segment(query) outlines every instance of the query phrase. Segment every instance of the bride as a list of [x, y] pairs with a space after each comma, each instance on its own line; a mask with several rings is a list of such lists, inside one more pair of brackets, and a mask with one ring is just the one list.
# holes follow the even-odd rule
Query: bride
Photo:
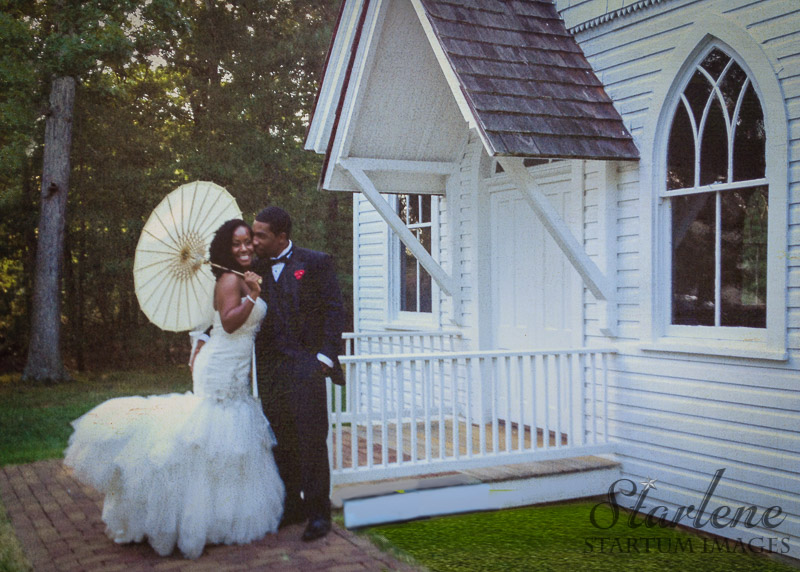
[[102, 516], [108, 536], [118, 543], [139, 542], [146, 538], [158, 555], [170, 555], [176, 546], [188, 558], [199, 558], [205, 544], [244, 544], [277, 530], [283, 511], [284, 488], [272, 456], [275, 440], [259, 401], [250, 394], [249, 378], [253, 340], [266, 311], [266, 304], [260, 297], [259, 276], [249, 270], [253, 261], [252, 231], [243, 220], [235, 219], [224, 223], [216, 232], [209, 251], [212, 263], [244, 272], [244, 278], [225, 270], [213, 269], [217, 279], [214, 294], [214, 326], [210, 338], [196, 358], [193, 368], [194, 393], [123, 397], [106, 401], [72, 423], [74, 430], [65, 453], [65, 464], [73, 469], [76, 477], [105, 494]]

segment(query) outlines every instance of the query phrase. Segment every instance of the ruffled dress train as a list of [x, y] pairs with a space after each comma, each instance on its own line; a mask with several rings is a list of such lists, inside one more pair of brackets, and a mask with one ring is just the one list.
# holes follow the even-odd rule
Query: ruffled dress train
[[65, 453], [65, 464], [73, 469], [75, 477], [105, 494], [102, 517], [108, 535], [118, 543], [147, 541], [159, 555], [168, 555], [177, 547], [187, 558], [198, 558], [206, 544], [245, 544], [277, 530], [283, 510], [284, 488], [271, 452], [276, 441], [258, 400], [251, 395], [249, 378], [253, 339], [266, 310], [264, 302], [259, 300], [244, 325], [230, 335], [224, 332], [217, 313], [210, 340], [199, 353], [194, 366], [194, 392], [143, 397], [137, 396], [109, 399], [72, 423], [75, 430]]

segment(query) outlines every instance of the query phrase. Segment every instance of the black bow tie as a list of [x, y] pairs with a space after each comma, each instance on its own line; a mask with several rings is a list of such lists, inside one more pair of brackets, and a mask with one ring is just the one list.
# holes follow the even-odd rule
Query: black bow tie
[[291, 254], [291, 251], [285, 255], [278, 258], [276, 258], [270, 259], [270, 266], [273, 266], [280, 263], [287, 263]]

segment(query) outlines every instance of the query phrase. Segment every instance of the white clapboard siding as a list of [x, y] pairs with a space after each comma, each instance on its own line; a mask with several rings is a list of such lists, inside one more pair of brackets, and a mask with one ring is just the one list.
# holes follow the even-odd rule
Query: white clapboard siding
[[[641, 277], [639, 262], [641, 243], [640, 235], [639, 190], [637, 163], [618, 163], [618, 185], [616, 189], [607, 189], [606, 192], [616, 192], [616, 214], [617, 236], [616, 251], [617, 337], [620, 341], [636, 339], [639, 335], [640, 321], [639, 301]], [[603, 339], [597, 343], [604, 343]]]
[[[599, 262], [599, 254], [605, 247], [605, 239], [600, 235], [603, 231], [600, 225], [600, 219], [603, 215], [600, 205], [601, 198], [599, 193], [606, 193], [604, 182], [600, 181], [595, 163], [590, 162], [584, 164], [583, 203], [583, 243], [586, 253], [598, 266], [605, 275], [606, 269]], [[600, 331], [605, 325], [601, 309], [588, 289], [584, 285], [584, 331], [586, 337], [602, 338]]]
[[355, 313], [357, 321], [354, 328], [358, 331], [373, 330], [385, 324], [387, 293], [386, 289], [387, 249], [388, 234], [385, 222], [361, 194], [354, 194], [354, 203], [355, 232], [354, 241], [354, 263], [355, 283], [357, 290], [354, 301], [356, 308]]
[[460, 315], [455, 319], [461, 326], [465, 347], [470, 347], [475, 341], [474, 330], [477, 318], [476, 277], [474, 255], [474, 236], [475, 214], [473, 196], [477, 188], [472, 166], [482, 152], [482, 145], [477, 135], [471, 131], [459, 168], [457, 184], [453, 186], [456, 194], [454, 204], [458, 211], [454, 218], [457, 222], [455, 243], [459, 249], [457, 266], [454, 270], [454, 276], [460, 286]]
[[[618, 353], [611, 362], [609, 380], [609, 432], [618, 441], [624, 476], [636, 482], [656, 477], [658, 490], [649, 491], [648, 506], [659, 504], [671, 507], [698, 503], [718, 468], [726, 471], [716, 490], [711, 509], [721, 504], [732, 506], [780, 506], [788, 516], [778, 530], [712, 530], [726, 536], [789, 537], [793, 557], [800, 558], [800, 369], [800, 141], [800, 17], [794, 4], [776, 0], [690, 1], [674, 0], [651, 6], [587, 29], [576, 37], [640, 147], [643, 163], [652, 164], [651, 150], [642, 146], [644, 131], [658, 111], [649, 109], [658, 83], [675, 79], [661, 77], [662, 68], [692, 23], [714, 12], [735, 22], [756, 40], [774, 63], [783, 92], [790, 139], [788, 174], [787, 327], [789, 361], [776, 362], [661, 352], [641, 352], [636, 343], [648, 337], [640, 323], [641, 305], [639, 285], [652, 278], [642, 275], [641, 257], [650, 256], [651, 245], [643, 244], [639, 234], [655, 221], [643, 210], [642, 193], [652, 193], [650, 180], [640, 180], [639, 163], [621, 165], [617, 190], [617, 237]], [[586, 327], [587, 344], [601, 344], [596, 328], [598, 313], [587, 294]]]
[[[439, 264], [447, 273], [452, 275], [452, 256], [450, 228], [448, 222], [448, 202], [446, 196], [441, 196], [438, 201], [438, 212], [436, 216], [439, 222], [439, 233], [438, 242], [436, 245], [437, 251], [434, 256]], [[438, 288], [434, 287], [435, 293], [438, 297], [439, 301], [439, 314], [436, 318], [436, 324], [439, 325], [445, 324], [449, 326], [452, 313], [452, 297], [447, 295]]]

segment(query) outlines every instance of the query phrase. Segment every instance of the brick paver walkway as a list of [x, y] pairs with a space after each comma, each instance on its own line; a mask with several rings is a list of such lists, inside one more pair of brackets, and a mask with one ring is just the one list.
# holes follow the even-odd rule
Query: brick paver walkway
[[147, 543], [116, 545], [106, 537], [101, 519], [102, 497], [96, 491], [77, 482], [58, 459], [0, 468], [0, 496], [26, 555], [32, 563], [35, 572], [92, 570], [108, 572], [121, 571], [211, 571], [216, 572], [248, 570], [291, 571], [301, 572], [312, 571], [346, 572], [357, 571], [397, 571], [410, 572], [417, 570], [381, 552], [368, 541], [338, 526], [326, 538], [306, 544], [299, 539], [303, 529], [302, 525], [289, 526], [257, 542], [242, 546], [208, 546], [200, 559], [190, 561], [175, 555], [165, 558], [157, 556]]

